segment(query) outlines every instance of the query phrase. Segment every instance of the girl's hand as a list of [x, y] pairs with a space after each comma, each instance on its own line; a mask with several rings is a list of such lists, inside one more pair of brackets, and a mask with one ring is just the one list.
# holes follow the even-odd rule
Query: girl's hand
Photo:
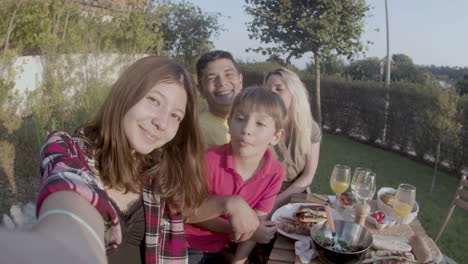
[[252, 240], [258, 243], [262, 243], [265, 244], [270, 242], [273, 238], [278, 228], [276, 222], [272, 221], [262, 221], [253, 236], [252, 235]]
[[226, 205], [226, 215], [230, 216], [230, 221], [232, 228], [233, 233], [231, 239], [236, 242], [239, 242], [249, 240], [257, 229], [259, 225], [259, 221], [257, 216], [255, 212], [241, 197], [237, 196], [231, 196]]

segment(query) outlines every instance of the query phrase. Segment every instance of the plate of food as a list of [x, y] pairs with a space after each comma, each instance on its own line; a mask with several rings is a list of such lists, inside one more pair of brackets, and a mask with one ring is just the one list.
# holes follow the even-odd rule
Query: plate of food
[[[315, 223], [321, 222], [327, 219], [323, 205], [312, 203], [289, 203], [276, 210], [273, 214], [271, 220], [277, 222], [279, 226], [278, 231], [281, 234], [292, 239], [301, 240], [310, 238], [310, 230]], [[330, 207], [334, 220], [343, 220], [342, 216], [337, 211]]]

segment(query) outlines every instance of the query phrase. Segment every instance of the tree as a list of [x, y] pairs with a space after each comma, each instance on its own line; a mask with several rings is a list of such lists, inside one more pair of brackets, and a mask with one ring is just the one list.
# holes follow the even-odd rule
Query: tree
[[458, 114], [457, 110], [458, 96], [449, 90], [433, 89], [431, 90], [426, 88], [428, 92], [433, 94], [434, 102], [432, 106], [426, 110], [426, 114], [433, 128], [429, 130], [429, 135], [433, 137], [434, 141], [437, 142], [436, 148], [432, 151], [435, 155], [434, 168], [430, 190], [431, 194], [435, 188], [438, 166], [441, 160], [441, 145], [448, 145], [447, 142], [455, 143], [450, 147], [459, 145], [459, 136], [458, 132], [461, 128], [458, 122]]
[[354, 61], [347, 67], [345, 71], [346, 75], [350, 76], [354, 80], [361, 80], [380, 81], [380, 60], [376, 57], [372, 57], [362, 60], [358, 60]]
[[113, 16], [110, 25], [116, 25], [115, 32], [111, 32], [111, 36], [114, 38], [118, 48], [122, 52], [128, 54], [145, 54], [166, 55], [167, 53], [163, 52], [161, 48], [164, 43], [164, 39], [161, 27], [164, 22], [164, 17], [162, 16], [167, 8], [165, 4], [155, 0], [147, 0], [142, 7], [136, 8], [132, 8], [126, 12], [119, 13], [115, 12], [112, 13]]
[[278, 65], [286, 66], [286, 62], [277, 54], [271, 54], [269, 58], [265, 61], [268, 62], [270, 62], [280, 64]]
[[459, 95], [462, 96], [466, 94], [468, 94], [468, 74], [465, 74], [462, 80], [459, 80], [456, 85], [457, 88], [459, 92]]
[[46, 5], [45, 1], [29, 1], [4, 1], [1, 3], [0, 16], [1, 24], [5, 26], [0, 27], [0, 35], [2, 39], [0, 43], [5, 55], [7, 49], [8, 50], [15, 51], [15, 53], [23, 55], [35, 55], [40, 54], [39, 42], [46, 33], [47, 35], [48, 26], [51, 19], [48, 15], [50, 12], [50, 8]]
[[328, 57], [332, 52], [337, 55], [344, 55], [350, 58], [356, 53], [363, 51], [363, 45], [359, 40], [363, 29], [365, 13], [370, 9], [363, 0], [245, 0], [247, 13], [253, 16], [253, 20], [248, 28], [250, 37], [257, 39], [266, 44], [274, 43], [275, 47], [260, 47], [252, 50], [265, 54], [280, 53], [289, 53], [286, 60], [287, 64], [292, 57], [296, 58], [308, 52], [312, 52], [314, 56], [315, 72], [315, 107], [314, 116], [321, 126], [320, 91], [320, 61], [322, 57]]
[[422, 74], [418, 70], [412, 59], [408, 55], [402, 54], [393, 54], [392, 57], [392, 73], [391, 80], [394, 81], [403, 81], [401, 80], [409, 81], [417, 83], [422, 83]]
[[432, 65], [428, 66], [422, 65], [418, 65], [418, 69], [423, 72], [429, 72], [433, 74], [438, 80], [458, 80], [463, 79], [463, 75], [468, 74], [468, 67], [460, 67], [438, 66]]
[[[320, 64], [321, 73], [328, 76], [339, 75], [343, 74], [343, 73], [345, 69], [345, 64], [343, 60], [338, 58], [337, 56], [329, 56], [331, 57], [323, 58], [321, 60], [321, 66]], [[309, 72], [313, 74], [315, 73], [315, 64], [312, 62], [306, 64], [306, 71]]]
[[193, 67], [197, 58], [202, 54], [212, 49], [213, 45], [211, 37], [216, 36], [222, 28], [218, 21], [219, 13], [209, 14], [204, 12], [197, 6], [189, 2], [180, 2], [178, 3], [170, 4], [168, 11], [164, 16], [164, 21], [161, 26], [161, 31], [165, 40], [164, 48], [172, 56], [187, 67]]
[[[0, 47], [3, 46], [3, 50], [2, 61], [5, 60], [9, 46], [10, 41], [9, 41], [11, 34], [13, 31], [16, 25], [16, 15], [21, 6], [21, 5], [23, 1], [21, 0], [19, 1], [14, 3], [10, 2], [5, 3], [5, 5], [3, 8], [7, 10], [11, 8], [7, 5], [14, 5], [13, 10], [11, 16], [7, 16], [5, 17], [9, 19], [7, 20], [3, 20], [2, 18], [2, 21], [8, 21], [7, 23], [1, 23], [3, 24], [7, 24], [5, 37], [1, 39], [0, 43]], [[1, 68], [0, 73], [4, 72]]]

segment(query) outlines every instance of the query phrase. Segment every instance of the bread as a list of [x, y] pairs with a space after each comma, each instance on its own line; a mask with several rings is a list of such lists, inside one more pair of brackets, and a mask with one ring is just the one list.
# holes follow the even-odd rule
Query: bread
[[365, 257], [367, 259], [372, 259], [381, 257], [394, 256], [399, 256], [404, 257], [411, 260], [415, 260], [415, 259], [414, 255], [410, 252], [395, 252], [380, 250], [374, 251], [376, 250], [369, 250], [371, 251], [367, 251]]
[[388, 194], [382, 194], [380, 197], [381, 200], [386, 204], [391, 207], [392, 207], [394, 198], [394, 195]]
[[414, 236], [410, 237], [409, 242], [412, 248], [413, 248], [413, 252], [417, 260], [423, 263], [424, 263], [428, 262], [432, 260], [432, 254], [427, 244], [421, 236], [417, 235], [412, 235]]
[[297, 211], [298, 212], [307, 211], [308, 209], [316, 211], [325, 211], [324, 206], [325, 205], [319, 205], [311, 204], [309, 205], [301, 205]]
[[396, 252], [410, 252], [412, 249], [411, 245], [409, 244], [407, 239], [403, 237], [399, 236], [383, 235], [378, 234], [374, 234], [373, 237], [373, 248], [377, 250], [382, 250]]
[[[371, 250], [366, 252], [365, 259], [361, 263], [370, 264], [370, 263], [375, 264], [395, 263], [402, 264], [413, 264], [415, 259], [413, 254], [409, 252], [396, 252], [384, 251], [380, 250], [376, 251]], [[397, 259], [391, 260], [387, 259], [390, 257], [397, 257], [406, 258], [404, 259]]]
[[377, 250], [379, 251], [374, 251], [374, 255], [377, 257], [394, 256], [401, 256], [411, 260], [415, 260], [415, 259], [414, 255], [410, 252], [402, 252], [398, 253], [387, 251]]
[[292, 215], [300, 221], [303, 222], [319, 222], [324, 220], [325, 218], [326, 220], [326, 216], [325, 212], [321, 211], [316, 211], [309, 209], [304, 209], [300, 211], [302, 212], [296, 212]]
[[429, 248], [431, 252], [432, 257], [432, 261], [438, 263], [442, 262], [443, 258], [443, 255], [438, 247], [432, 239], [426, 239], [425, 241]]

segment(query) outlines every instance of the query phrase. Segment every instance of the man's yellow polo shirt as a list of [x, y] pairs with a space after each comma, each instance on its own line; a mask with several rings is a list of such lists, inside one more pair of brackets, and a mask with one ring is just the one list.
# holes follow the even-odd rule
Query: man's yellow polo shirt
[[200, 113], [199, 120], [200, 127], [202, 136], [204, 140], [206, 148], [217, 145], [223, 145], [229, 143], [230, 139], [229, 129], [228, 125], [227, 120], [218, 117], [207, 111]]

